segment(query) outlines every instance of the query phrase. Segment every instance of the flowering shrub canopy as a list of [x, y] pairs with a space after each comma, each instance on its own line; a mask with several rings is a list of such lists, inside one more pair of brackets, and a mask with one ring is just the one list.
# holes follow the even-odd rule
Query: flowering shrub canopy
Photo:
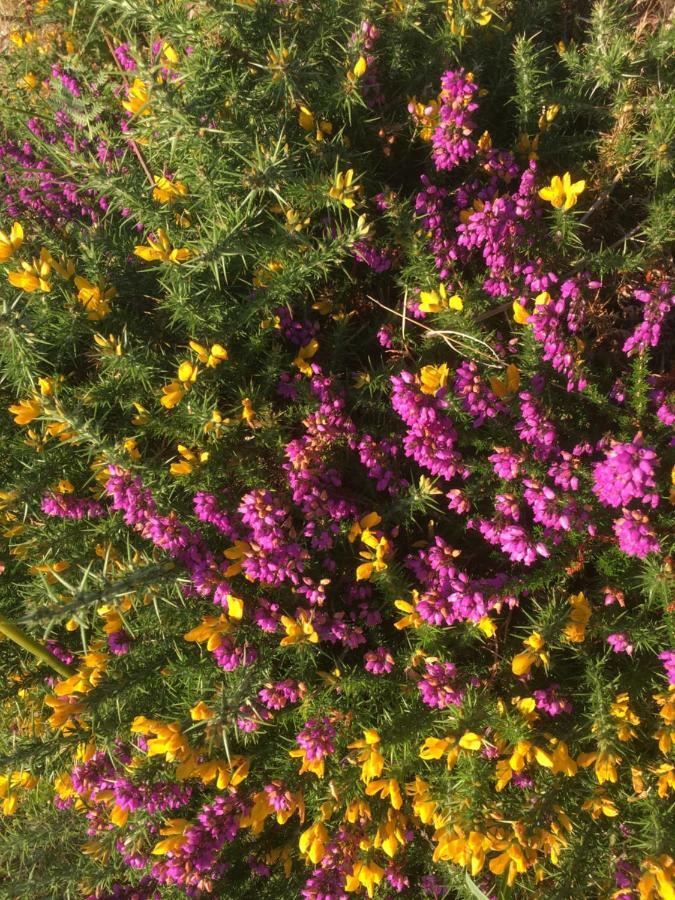
[[10, 893], [94, 899], [141, 898], [558, 897], [670, 900], [675, 896], [675, 624], [672, 595], [674, 298], [667, 242], [673, 231], [672, 92], [667, 87], [669, 25], [658, 4], [595, 0], [581, 15], [572, 3], [470, 0], [81, 0], [27, 2], [2, 58], [0, 192], [0, 617], [2, 681], [0, 879]]

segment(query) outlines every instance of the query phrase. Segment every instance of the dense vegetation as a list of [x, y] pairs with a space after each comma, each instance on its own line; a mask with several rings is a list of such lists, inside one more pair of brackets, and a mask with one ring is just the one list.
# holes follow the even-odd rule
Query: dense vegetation
[[664, 3], [444, 0], [38, 0], [25, 4], [1, 61], [0, 229], [0, 655], [0, 896], [10, 898], [379, 897], [673, 900], [675, 891], [675, 622], [673, 599], [673, 291], [673, 28]]

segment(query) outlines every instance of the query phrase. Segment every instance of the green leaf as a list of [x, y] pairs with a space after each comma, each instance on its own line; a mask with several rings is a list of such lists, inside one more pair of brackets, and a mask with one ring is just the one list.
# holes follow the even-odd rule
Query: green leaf
[[471, 877], [468, 872], [465, 872], [465, 884], [470, 894], [474, 897], [479, 898], [479, 900], [489, 900], [489, 898], [475, 883]]

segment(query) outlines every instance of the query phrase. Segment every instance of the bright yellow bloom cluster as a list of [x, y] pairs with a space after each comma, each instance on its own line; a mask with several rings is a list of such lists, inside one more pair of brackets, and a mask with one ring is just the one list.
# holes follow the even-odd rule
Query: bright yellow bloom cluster
[[108, 655], [99, 649], [94, 648], [85, 653], [75, 674], [66, 679], [56, 683], [53, 695], [48, 695], [45, 699], [45, 703], [54, 710], [47, 721], [53, 729], [61, 729], [66, 733], [73, 731], [77, 723], [82, 726], [82, 714], [86, 711], [86, 707], [82, 700], [83, 696], [90, 692], [101, 682], [108, 663]]
[[[496, 875], [506, 874], [507, 885], [511, 886], [519, 875], [533, 869], [538, 877], [543, 875], [540, 858], [546, 855], [555, 865], [559, 858], [560, 851], [567, 846], [566, 834], [572, 831], [572, 823], [560, 807], [556, 806], [548, 828], [528, 827], [523, 823], [516, 821], [504, 826], [495, 823], [496, 816], [487, 818], [483, 828], [473, 823], [469, 826], [461, 821], [446, 822], [438, 813], [434, 813], [432, 819], [437, 828], [432, 838], [436, 844], [433, 860], [451, 862], [466, 868], [475, 876], [482, 871], [487, 860], [489, 870]], [[488, 862], [487, 853], [496, 853]]]
[[347, 749], [356, 749], [360, 751], [356, 757], [357, 761], [361, 764], [361, 779], [366, 784], [379, 777], [383, 770], [385, 761], [379, 749], [380, 745], [380, 736], [376, 730], [367, 728], [364, 732], [364, 738], [349, 744]]
[[13, 255], [23, 244], [24, 234], [23, 228], [19, 222], [13, 222], [9, 235], [0, 229], [0, 262], [7, 262]]
[[155, 186], [152, 193], [153, 199], [162, 204], [168, 204], [174, 201], [178, 197], [182, 197], [186, 196], [188, 192], [185, 184], [179, 181], [172, 181], [164, 176], [153, 176]]
[[578, 594], [570, 596], [568, 601], [572, 608], [569, 621], [564, 630], [564, 635], [571, 643], [582, 643], [585, 638], [585, 631], [591, 615], [591, 608], [583, 592], [579, 592]]
[[426, 102], [419, 102], [415, 96], [409, 98], [408, 106], [408, 110], [411, 114], [415, 122], [420, 128], [420, 136], [423, 141], [431, 141], [434, 132], [439, 123], [439, 117], [440, 99], [431, 100]]
[[147, 85], [140, 79], [136, 77], [132, 85], [128, 90], [127, 99], [122, 102], [122, 106], [130, 113], [134, 116], [148, 116], [153, 112], [149, 104], [149, 93]]
[[19, 792], [33, 789], [37, 786], [38, 780], [35, 776], [26, 771], [13, 771], [8, 775], [0, 775], [0, 800], [2, 800], [1, 810], [3, 815], [12, 815], [16, 812], [19, 801]]
[[75, 285], [78, 289], [77, 297], [84, 307], [87, 313], [87, 318], [92, 321], [98, 321], [110, 313], [110, 309], [109, 300], [115, 297], [117, 293], [116, 288], [107, 286], [100, 280], [95, 284], [80, 276], [75, 276], [74, 281]]
[[437, 313], [447, 309], [458, 311], [463, 310], [463, 301], [461, 297], [456, 294], [448, 297], [445, 285], [441, 283], [437, 290], [427, 291], [421, 291], [419, 307], [420, 311], [427, 313]]
[[135, 255], [146, 261], [154, 261], [171, 262], [176, 264], [180, 264], [186, 261], [192, 255], [190, 250], [186, 248], [174, 248], [163, 228], [158, 228], [154, 239], [148, 237], [148, 241], [147, 245], [137, 245], [134, 251]]
[[48, 251], [42, 248], [39, 258], [35, 258], [30, 262], [20, 261], [20, 270], [8, 272], [8, 280], [15, 287], [28, 293], [40, 292], [47, 293], [51, 291], [52, 283], [48, 280], [52, 270], [52, 260]]
[[348, 209], [355, 208], [357, 196], [360, 190], [360, 186], [353, 184], [354, 170], [350, 168], [345, 172], [338, 172], [329, 191], [329, 197], [342, 203]]
[[615, 784], [618, 780], [617, 766], [621, 763], [621, 757], [607, 749], [597, 749], [599, 750], [579, 754], [577, 758], [577, 762], [580, 767], [585, 768], [594, 764], [594, 769], [599, 785], [607, 781]]
[[378, 573], [386, 570], [388, 566], [387, 561], [392, 553], [392, 545], [386, 538], [378, 532], [374, 532], [367, 528], [360, 534], [360, 539], [367, 549], [361, 550], [358, 556], [367, 561], [357, 566], [356, 575], [357, 581], [370, 579], [374, 573]]
[[538, 632], [534, 632], [522, 642], [528, 648], [523, 652], [515, 656], [512, 661], [512, 672], [519, 677], [528, 674], [533, 665], [543, 664], [546, 670], [550, 662], [550, 654], [545, 650], [546, 642]]
[[297, 355], [293, 361], [293, 365], [297, 367], [301, 373], [308, 377], [313, 376], [313, 371], [309, 360], [314, 357], [319, 347], [318, 341], [313, 337], [305, 346], [299, 348]]
[[653, 736], [659, 743], [659, 748], [662, 753], [667, 754], [675, 747], [675, 686], [671, 686], [667, 694], [658, 693], [654, 695], [654, 699], [659, 708], [659, 715], [663, 722], [663, 726], [657, 730]]
[[209, 451], [203, 451], [189, 448], [182, 444], [178, 444], [177, 448], [180, 458], [177, 462], [170, 463], [170, 473], [175, 476], [180, 476], [189, 475], [202, 466], [208, 461], [210, 455]]
[[207, 616], [203, 618], [201, 624], [192, 629], [183, 636], [186, 641], [203, 643], [205, 642], [208, 650], [212, 651], [221, 646], [223, 636], [231, 633], [233, 629], [231, 623], [226, 615], [222, 614], [218, 616]]
[[209, 348], [200, 344], [194, 340], [189, 340], [189, 347], [197, 354], [200, 362], [208, 368], [215, 368], [222, 362], [228, 360], [228, 352], [221, 344], [215, 343]]
[[249, 812], [241, 817], [238, 824], [242, 828], [250, 828], [253, 836], [259, 835], [263, 829], [267, 818], [274, 817], [278, 824], [283, 825], [290, 819], [292, 815], [297, 814], [300, 822], [304, 822], [305, 814], [305, 807], [303, 794], [301, 791], [293, 792], [286, 790], [284, 796], [286, 803], [283, 809], [275, 810], [269, 801], [269, 794], [263, 790], [253, 794], [251, 798], [252, 804]]
[[585, 189], [586, 183], [582, 180], [572, 183], [570, 173], [566, 172], [562, 177], [554, 175], [549, 186], [540, 189], [539, 195], [542, 199], [550, 202], [554, 208], [562, 208], [566, 211], [573, 207], [576, 203], [578, 198]]
[[319, 642], [319, 636], [313, 627], [311, 613], [308, 613], [304, 610], [300, 610], [295, 618], [286, 615], [282, 615], [280, 620], [285, 630], [286, 635], [280, 642], [280, 646], [288, 646], [300, 643], [310, 643], [315, 644]]
[[130, 731], [151, 737], [147, 742], [147, 756], [164, 756], [168, 762], [177, 762], [176, 776], [180, 781], [195, 777], [205, 784], [215, 783], [218, 790], [224, 790], [230, 785], [235, 786], [239, 784], [247, 777], [251, 762], [245, 757], [234, 755], [230, 757], [229, 761], [204, 759], [205, 754], [191, 748], [178, 722], [163, 722], [149, 719], [144, 716], [137, 716], [132, 723]]
[[420, 389], [422, 393], [434, 396], [443, 388], [447, 386], [449, 371], [448, 365], [444, 363], [439, 365], [428, 365], [423, 367], [420, 371]]
[[301, 105], [298, 112], [298, 123], [303, 130], [314, 135], [316, 141], [322, 141], [333, 133], [333, 126], [330, 121], [319, 118], [317, 119], [313, 113], [308, 107]]
[[162, 387], [162, 396], [160, 400], [161, 405], [167, 409], [173, 409], [183, 398], [187, 392], [197, 379], [198, 371], [198, 367], [194, 365], [189, 361], [184, 361], [178, 366], [177, 375], [177, 379]]

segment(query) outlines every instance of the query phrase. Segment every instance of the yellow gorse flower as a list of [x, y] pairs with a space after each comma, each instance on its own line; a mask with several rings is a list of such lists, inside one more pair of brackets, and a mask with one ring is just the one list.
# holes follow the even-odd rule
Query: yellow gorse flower
[[17, 87], [30, 91], [34, 90], [38, 86], [39, 81], [36, 75], [32, 72], [28, 72], [17, 81]]
[[9, 235], [4, 231], [0, 230], [0, 262], [7, 262], [13, 255], [23, 244], [24, 234], [23, 228], [19, 222], [13, 222]]
[[152, 111], [148, 104], [149, 102], [149, 94], [147, 85], [140, 79], [137, 76], [128, 91], [126, 100], [122, 101], [122, 105], [127, 111], [133, 115], [139, 115], [146, 116], [150, 115]]
[[355, 199], [360, 189], [359, 185], [353, 185], [354, 170], [350, 168], [345, 172], [338, 172], [329, 191], [329, 197], [342, 203], [346, 208], [351, 209], [356, 205]]
[[36, 397], [31, 399], [20, 400], [17, 404], [10, 405], [9, 410], [14, 416], [14, 422], [19, 425], [25, 425], [30, 423], [42, 413], [43, 409], [42, 403], [40, 399]]
[[319, 342], [313, 337], [305, 346], [299, 348], [297, 355], [293, 361], [293, 365], [297, 367], [301, 373], [309, 377], [313, 376], [313, 371], [309, 360], [313, 358], [318, 350]]
[[165, 826], [160, 828], [160, 834], [165, 838], [156, 844], [151, 851], [153, 855], [163, 855], [178, 850], [183, 842], [185, 833], [190, 826], [190, 822], [186, 819], [167, 819]]
[[358, 860], [354, 863], [350, 874], [348, 874], [345, 880], [345, 890], [348, 892], [356, 892], [364, 888], [368, 897], [372, 899], [376, 887], [380, 884], [385, 874], [385, 869], [379, 865], [372, 859], [368, 860]]
[[[316, 140], [321, 142], [327, 136], [331, 135], [333, 131], [333, 126], [330, 121], [322, 119], [317, 119], [308, 107], [301, 105], [298, 112], [298, 123], [303, 130], [307, 132], [313, 132]], [[306, 137], [310, 138], [309, 133]]]
[[241, 417], [242, 421], [255, 428], [254, 421], [256, 417], [256, 413], [251, 400], [247, 397], [241, 399], [241, 408], [242, 406]]
[[121, 357], [123, 354], [123, 349], [120, 339], [111, 334], [107, 337], [96, 332], [93, 337], [95, 343], [100, 349], [103, 356], [112, 356]]
[[630, 706], [630, 699], [628, 693], [622, 693], [617, 695], [612, 703], [610, 704], [609, 711], [610, 716], [617, 721], [617, 736], [619, 740], [624, 742], [631, 740], [637, 736], [637, 733], [632, 726], [636, 726], [640, 724], [640, 719]]
[[329, 836], [325, 826], [321, 821], [317, 822], [301, 834], [299, 840], [299, 847], [300, 851], [309, 861], [315, 865], [322, 859]]
[[190, 716], [193, 721], [206, 721], [210, 719], [215, 718], [216, 714], [202, 699], [197, 704], [190, 709]]
[[520, 383], [520, 373], [518, 368], [514, 364], [510, 364], [506, 367], [504, 379], [496, 376], [489, 376], [490, 385], [493, 391], [499, 398], [503, 398], [511, 396], [518, 391]]
[[187, 187], [180, 181], [172, 181], [164, 176], [154, 176], [154, 180], [155, 186], [152, 193], [153, 199], [163, 204], [169, 204], [178, 197], [187, 195]]
[[351, 71], [350, 75], [353, 80], [357, 80], [361, 78], [365, 73], [367, 69], [367, 61], [365, 57], [361, 55]]
[[556, 103], [549, 106], [544, 106], [538, 121], [538, 128], [542, 131], [546, 131], [551, 123], [555, 120], [560, 111], [560, 105]]
[[319, 643], [319, 636], [312, 625], [311, 614], [301, 609], [296, 618], [292, 618], [285, 615], [281, 616], [281, 622], [286, 632], [286, 636], [280, 642], [280, 646], [287, 646], [298, 643]]
[[215, 368], [222, 362], [228, 359], [228, 352], [221, 344], [217, 343], [211, 345], [210, 350], [196, 341], [192, 340], [189, 343], [190, 348], [197, 354], [199, 361], [208, 368]]
[[598, 783], [602, 784], [606, 781], [615, 784], [618, 780], [617, 766], [621, 763], [621, 757], [611, 751], [603, 749], [601, 750], [584, 753], [579, 754], [576, 761], [579, 767], [585, 768], [593, 764]]
[[208, 461], [210, 453], [206, 451], [192, 450], [184, 445], [180, 444], [176, 447], [181, 458], [179, 462], [170, 463], [170, 471], [172, 475], [178, 476], [189, 475]]
[[581, 804], [581, 809], [590, 813], [593, 820], [598, 821], [603, 816], [612, 818], [618, 816], [619, 811], [614, 802], [608, 797], [604, 791], [600, 790]]
[[394, 622], [394, 626], [398, 631], [407, 628], [419, 628], [424, 623], [416, 608], [419, 601], [419, 592], [413, 589], [410, 601], [399, 599], [395, 600], [394, 604], [397, 609], [406, 615]]
[[207, 650], [212, 651], [221, 646], [223, 636], [232, 633], [233, 626], [226, 615], [222, 614], [218, 616], [208, 616], [204, 617], [199, 625], [184, 634], [184, 639], [189, 642], [193, 642], [206, 643]]
[[0, 809], [3, 815], [9, 816], [14, 814], [18, 808], [19, 798], [19, 791], [23, 791], [30, 790], [36, 787], [38, 783], [38, 779], [33, 775], [27, 771], [13, 771], [8, 775], [0, 775], [0, 800], [2, 800], [2, 805]]
[[463, 301], [461, 297], [455, 294], [450, 297], [447, 296], [445, 285], [441, 283], [438, 290], [420, 292], [420, 300], [419, 307], [420, 311], [428, 313], [437, 313], [448, 308], [460, 312], [463, 308]]
[[383, 770], [385, 762], [384, 758], [379, 751], [380, 739], [379, 733], [373, 729], [366, 729], [364, 732], [364, 738], [349, 744], [347, 749], [357, 749], [361, 751], [357, 756], [357, 760], [361, 763], [361, 780], [367, 784], [374, 779], [379, 777]]
[[84, 307], [87, 313], [87, 318], [91, 321], [98, 321], [110, 313], [110, 308], [109, 301], [117, 295], [116, 287], [107, 287], [100, 279], [97, 285], [80, 276], [75, 276], [74, 282], [78, 292], [77, 297]]
[[564, 634], [570, 642], [577, 643], [582, 643], [585, 638], [585, 630], [591, 615], [591, 609], [586, 598], [584, 593], [581, 592], [575, 595], [571, 595], [568, 600], [572, 608], [569, 621], [564, 630]]
[[656, 859], [648, 858], [642, 864], [643, 873], [637, 885], [640, 900], [675, 900], [675, 860], [671, 855], [663, 854]]
[[359, 565], [356, 571], [356, 581], [370, 579], [374, 573], [383, 571], [387, 569], [387, 559], [391, 556], [392, 548], [390, 543], [384, 536], [374, 533], [369, 529], [365, 529], [360, 536], [362, 542], [368, 549], [360, 551], [359, 554], [366, 562]]
[[185, 262], [191, 255], [191, 251], [185, 248], [179, 249], [172, 246], [164, 229], [158, 227], [155, 239], [148, 238], [148, 245], [136, 245], [134, 253], [138, 256], [146, 261], [155, 261], [172, 262], [178, 264]]
[[30, 263], [20, 262], [21, 270], [7, 272], [8, 281], [14, 286], [28, 293], [40, 291], [46, 293], [51, 291], [51, 284], [48, 280], [52, 269], [52, 260], [48, 251], [43, 248], [39, 258], [35, 259]]
[[[463, 17], [467, 21], [480, 26], [485, 26], [490, 23], [493, 15], [493, 11], [485, 0], [462, 0], [461, 4]], [[451, 24], [453, 33], [465, 35], [465, 26], [459, 26], [455, 23], [453, 14], [454, 10], [454, 0], [448, 0], [448, 5], [447, 16]], [[492, 6], [496, 5], [499, 0], [492, 0]]]
[[447, 386], [449, 371], [448, 365], [444, 363], [439, 365], [428, 365], [423, 367], [420, 371], [420, 389], [422, 393], [434, 396], [443, 388]]
[[183, 361], [179, 366], [177, 372], [177, 379], [162, 387], [162, 396], [160, 400], [161, 405], [168, 409], [172, 409], [179, 403], [196, 380], [198, 376], [199, 368], [189, 361]]
[[388, 799], [392, 807], [396, 810], [402, 809], [403, 801], [399, 785], [397, 780], [393, 778], [382, 779], [371, 781], [365, 788], [365, 792], [367, 796], [375, 796], [379, 794], [380, 798], [384, 800]]
[[543, 637], [539, 633], [535, 632], [522, 642], [527, 649], [523, 652], [515, 656], [512, 661], [512, 673], [520, 677], [527, 674], [533, 665], [538, 665], [543, 664], [546, 669], [549, 665], [550, 659], [549, 653], [545, 649], [546, 643]]
[[539, 195], [542, 199], [550, 202], [554, 208], [562, 208], [567, 211], [576, 204], [578, 198], [585, 189], [586, 183], [582, 180], [572, 183], [570, 173], [566, 172], [562, 177], [554, 175], [549, 186], [540, 189]]

